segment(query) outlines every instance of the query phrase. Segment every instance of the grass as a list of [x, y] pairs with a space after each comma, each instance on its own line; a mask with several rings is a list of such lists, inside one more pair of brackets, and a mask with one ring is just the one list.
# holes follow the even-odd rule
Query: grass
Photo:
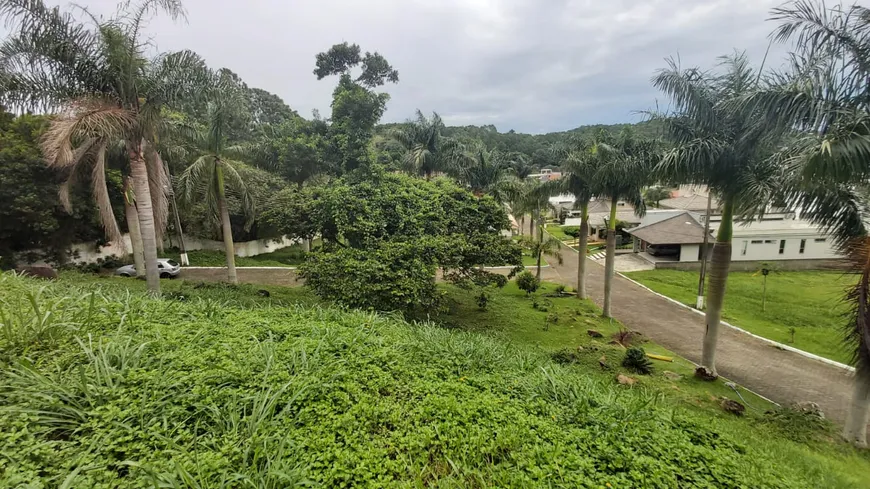
[[[250, 257], [235, 257], [235, 263], [237, 267], [293, 267], [302, 263], [305, 258], [305, 253], [302, 249], [301, 245], [293, 245], [275, 251], [270, 253], [266, 253]], [[188, 256], [191, 266], [220, 267], [226, 266], [226, 260], [224, 251], [210, 250], [193, 250], [188, 252]], [[177, 261], [180, 259], [178, 252], [172, 254], [171, 258]], [[313, 243], [316, 247], [317, 242]]]
[[[305, 290], [267, 287], [269, 298], [253, 286], [167, 282], [163, 300], [146, 297], [143, 282], [62, 273], [61, 280], [49, 284], [8, 274], [0, 276], [0, 307], [4, 329], [15, 329], [14, 342], [0, 338], [0, 487], [463, 487], [672, 487], [849, 488], [870, 486], [870, 457], [835, 440], [828, 429], [789, 415], [765, 416], [768, 405], [744, 391], [751, 408], [743, 419], [721, 412], [713, 398], [729, 392], [720, 381], [709, 385], [692, 379], [687, 362], [656, 363], [656, 371], [631, 388], [614, 383], [623, 350], [586, 334], [591, 327], [609, 336], [619, 325], [602, 319], [592, 303], [554, 295], [555, 286], [548, 284], [532, 299], [511, 285], [493, 293], [487, 311], [480, 311], [468, 291], [444, 286], [449, 308], [435, 323], [407, 323], [391, 316], [336, 309], [320, 303]], [[663, 370], [685, 374], [681, 380], [668, 380]], [[50, 334], [41, 326], [50, 308]], [[667, 353], [646, 342], [647, 352]], [[597, 364], [603, 355], [609, 368]]]
[[[762, 311], [762, 276], [747, 272], [734, 272], [729, 274], [722, 318], [734, 325], [761, 336], [843, 363], [849, 363], [850, 354], [842, 344], [842, 330], [846, 320], [843, 316], [847, 309], [841, 300], [845, 288], [851, 279], [838, 272], [808, 271], [772, 272], [767, 279], [767, 291], [766, 310]], [[653, 270], [628, 273], [629, 277], [662, 294], [694, 307], [696, 297], [698, 272], [667, 270]], [[793, 342], [790, 328], [794, 328]]]

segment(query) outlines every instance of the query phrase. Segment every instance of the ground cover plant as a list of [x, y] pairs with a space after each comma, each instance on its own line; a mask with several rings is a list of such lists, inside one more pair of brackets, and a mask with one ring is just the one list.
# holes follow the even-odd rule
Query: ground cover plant
[[[842, 335], [843, 315], [847, 309], [841, 300], [845, 288], [854, 279], [839, 272], [811, 271], [777, 271], [768, 276], [767, 283], [766, 306], [762, 311], [762, 275], [750, 272], [733, 272], [729, 274], [722, 319], [755, 334], [843, 363], [848, 363], [851, 354], [843, 345]], [[657, 292], [691, 306], [695, 304], [698, 276], [697, 272], [666, 270], [631, 272], [626, 275]]]
[[[492, 291], [487, 312], [480, 311], [470, 294], [450, 285], [443, 288], [453, 306], [440, 323], [408, 323], [396, 317], [340, 309], [320, 303], [305, 289], [267, 288], [267, 295], [254, 286], [203, 285], [172, 281], [162, 299], [147, 298], [144, 283], [64, 273], [58, 282], [48, 283], [6, 274], [0, 276], [0, 305], [4, 333], [0, 338], [0, 431], [0, 487], [783, 487], [863, 487], [870, 483], [868, 456], [823, 436], [799, 443], [782, 436], [780, 421], [765, 418], [763, 401], [745, 394], [756, 409], [740, 420], [711, 409], [712, 401], [702, 401], [690, 376], [679, 382], [666, 381], [657, 371], [630, 389], [612, 381], [625, 350], [590, 339], [585, 330], [593, 326], [609, 335], [608, 325], [587, 301], [556, 297], [548, 283], [537, 294], [551, 294], [551, 313], [538, 312], [513, 284]], [[562, 365], [551, 359], [556, 350], [572, 344], [577, 362]], [[533, 320], [556, 313], [558, 318], [547, 331]], [[602, 354], [613, 364], [610, 370], [597, 365]], [[689, 366], [675, 362], [673, 370], [688, 373]], [[520, 322], [529, 324], [522, 331], [509, 331]]]

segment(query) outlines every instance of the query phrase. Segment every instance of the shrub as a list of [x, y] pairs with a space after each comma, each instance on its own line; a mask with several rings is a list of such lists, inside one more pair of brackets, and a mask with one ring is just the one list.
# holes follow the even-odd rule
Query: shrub
[[622, 366], [638, 374], [647, 375], [653, 372], [653, 364], [646, 356], [645, 351], [641, 348], [637, 347], [633, 347], [628, 349], [622, 362]]
[[481, 289], [476, 297], [476, 302], [479, 310], [486, 311], [488, 307], [489, 298], [489, 294], [485, 290]]
[[516, 281], [518, 287], [529, 295], [537, 291], [540, 285], [540, 281], [529, 271], [524, 271], [517, 276]]
[[580, 234], [580, 227], [578, 226], [562, 226], [562, 230], [565, 234], [574, 238], [579, 238]]

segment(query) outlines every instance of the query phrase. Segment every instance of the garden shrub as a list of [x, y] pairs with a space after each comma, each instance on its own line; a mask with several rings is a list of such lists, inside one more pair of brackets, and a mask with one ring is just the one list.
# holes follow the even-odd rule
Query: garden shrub
[[639, 347], [631, 347], [626, 350], [625, 356], [622, 362], [622, 366], [633, 372], [644, 375], [652, 374], [653, 368], [653, 364], [646, 356], [644, 349]]
[[531, 272], [527, 271], [523, 271], [517, 275], [516, 280], [517, 285], [521, 290], [525, 291], [527, 295], [531, 295], [533, 293], [537, 291], [540, 285], [540, 281]]
[[580, 227], [578, 226], [562, 226], [561, 229], [564, 233], [565, 234], [574, 238], [578, 238], [580, 235]]

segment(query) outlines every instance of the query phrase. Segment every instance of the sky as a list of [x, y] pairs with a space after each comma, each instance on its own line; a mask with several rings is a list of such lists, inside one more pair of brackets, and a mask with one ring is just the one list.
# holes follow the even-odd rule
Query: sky
[[[501, 131], [539, 133], [566, 130], [582, 125], [636, 122], [644, 117], [637, 112], [668, 104], [665, 97], [651, 86], [650, 79], [665, 63], [665, 58], [678, 56], [682, 67], [714, 68], [718, 56], [745, 49], [754, 63], [760, 64], [775, 24], [767, 20], [771, 8], [781, 4], [779, 0], [184, 0], [188, 20], [178, 23], [158, 16], [146, 28], [158, 50], [193, 49], [213, 68], [226, 67], [239, 74], [248, 85], [275, 93], [300, 114], [308, 117], [315, 108], [327, 117], [335, 78], [318, 81], [313, 74], [315, 55], [343, 41], [359, 44], [363, 51], [379, 51], [400, 73], [400, 83], [383, 87], [391, 96], [383, 122], [397, 122], [411, 118], [418, 108], [425, 113], [438, 112], [448, 125], [494, 125]], [[117, 0], [78, 0], [98, 15], [113, 13]], [[766, 66], [780, 67], [786, 47], [774, 44]]]

